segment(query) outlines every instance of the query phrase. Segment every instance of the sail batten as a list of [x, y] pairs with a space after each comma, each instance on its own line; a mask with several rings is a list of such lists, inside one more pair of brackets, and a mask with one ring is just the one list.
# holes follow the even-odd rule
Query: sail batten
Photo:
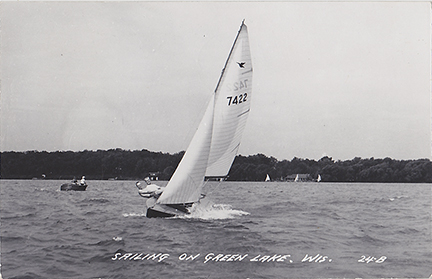
[[248, 111], [242, 112], [242, 113], [237, 116], [240, 117], [248, 113], [249, 113], [250, 109], [246, 110]]
[[249, 69], [251, 70], [241, 73], [243, 75], [249, 73], [253, 71], [253, 69]]
[[247, 26], [242, 22], [222, 71], [215, 89], [202, 120], [191, 142], [182, 159], [165, 189], [157, 201], [158, 204], [182, 204], [194, 202], [199, 200], [205, 177], [226, 177], [237, 154], [250, 107], [252, 86], [252, 65], [248, 37]]

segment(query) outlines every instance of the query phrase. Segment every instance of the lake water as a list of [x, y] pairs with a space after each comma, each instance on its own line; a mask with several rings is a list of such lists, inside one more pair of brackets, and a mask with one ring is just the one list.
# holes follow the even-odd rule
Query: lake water
[[145, 217], [145, 200], [138, 195], [133, 181], [88, 181], [89, 186], [86, 192], [60, 192], [59, 187], [65, 181], [21, 180], [1, 180], [1, 270], [3, 278], [343, 278], [388, 278], [393, 277], [428, 278], [432, 273], [431, 206], [431, 184], [380, 184], [245, 182], [210, 182], [205, 187], [207, 203], [214, 202], [213, 207], [203, 205], [190, 218], [150, 219]]

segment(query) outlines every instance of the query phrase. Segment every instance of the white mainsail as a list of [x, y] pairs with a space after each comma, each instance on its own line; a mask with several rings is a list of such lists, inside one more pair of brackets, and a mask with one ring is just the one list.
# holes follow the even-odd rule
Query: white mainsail
[[206, 174], [209, 177], [222, 177], [227, 176], [238, 150], [250, 107], [252, 84], [252, 67], [250, 50], [247, 29], [246, 25], [242, 24], [220, 79], [215, 91], [215, 111], [213, 133], [209, 159]]
[[265, 181], [266, 182], [271, 181], [270, 176], [267, 174]]
[[243, 21], [235, 40], [220, 78], [204, 116], [184, 156], [162, 194], [157, 201], [158, 204], [181, 204], [195, 202], [199, 200], [205, 177], [210, 176], [222, 177], [227, 175], [239, 148], [241, 137], [250, 108], [252, 81], [252, 69], [247, 28]]

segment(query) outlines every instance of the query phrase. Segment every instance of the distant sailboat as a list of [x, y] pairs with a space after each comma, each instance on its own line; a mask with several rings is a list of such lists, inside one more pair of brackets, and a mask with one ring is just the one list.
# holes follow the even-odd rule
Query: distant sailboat
[[318, 175], [317, 182], [320, 182], [322, 179], [319, 173]]
[[269, 174], [267, 174], [265, 181], [266, 182], [272, 181], [271, 180]]
[[[247, 27], [243, 21], [231, 49], [226, 63], [202, 120], [187, 150], [172, 177], [161, 194], [154, 192], [148, 193], [151, 197], [147, 199], [147, 217], [172, 217], [178, 215], [188, 214], [193, 204], [198, 202], [203, 196], [201, 192], [206, 178], [213, 178], [223, 180], [228, 174], [239, 147], [241, 138], [250, 109], [252, 82], [252, 67]], [[145, 188], [140, 192], [145, 194]]]
[[299, 175], [297, 174], [294, 180], [294, 182], [299, 182]]

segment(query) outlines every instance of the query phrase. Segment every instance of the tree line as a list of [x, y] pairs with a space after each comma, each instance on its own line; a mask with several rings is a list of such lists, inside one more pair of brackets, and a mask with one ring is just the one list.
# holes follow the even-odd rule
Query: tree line
[[[173, 154], [144, 150], [135, 150], [112, 149], [92, 151], [86, 150], [78, 152], [70, 151], [58, 151], [54, 152], [38, 151], [14, 152], [15, 151], [1, 152], [1, 179], [30, 179], [34, 178], [57, 179], [70, 179], [84, 175], [89, 179], [96, 179], [100, 180], [109, 179], [142, 179], [152, 173], [157, 173], [160, 180], [169, 180], [185, 152], [184, 151]], [[268, 157], [262, 153], [248, 156], [238, 155], [235, 159], [227, 179], [229, 181], [263, 181], [268, 173], [273, 180], [284, 181], [289, 175], [300, 174], [307, 174], [315, 180], [320, 174], [323, 182], [389, 182], [412, 183], [432, 183], [432, 162], [428, 159], [404, 160], [397, 160], [389, 158], [379, 159], [372, 158], [364, 159], [356, 157], [351, 160], [334, 160], [330, 157], [326, 156], [318, 160], [302, 159], [294, 157], [291, 161], [287, 160], [278, 161], [275, 157]]]

